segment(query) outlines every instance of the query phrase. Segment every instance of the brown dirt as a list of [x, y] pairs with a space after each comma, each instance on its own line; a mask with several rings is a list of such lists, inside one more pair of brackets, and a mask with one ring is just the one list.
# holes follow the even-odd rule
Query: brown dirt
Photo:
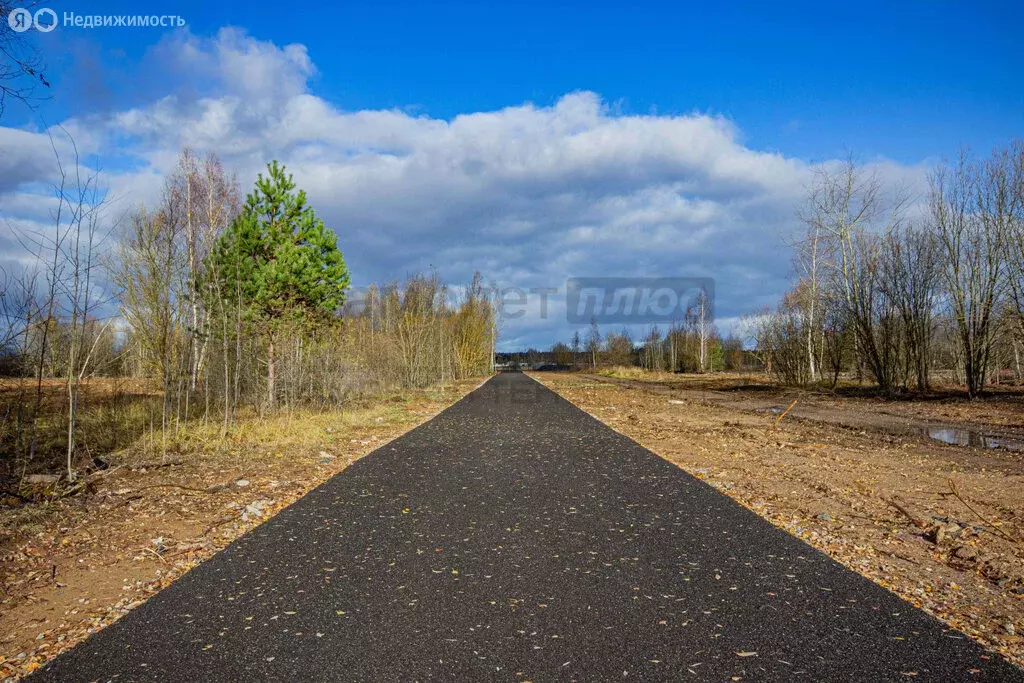
[[[776, 390], [758, 378], [735, 375], [688, 377], [665, 375], [650, 381], [557, 373], [530, 374], [589, 413], [844, 564], [1021, 665], [1024, 660], [1024, 452], [944, 445], [927, 438], [923, 429], [934, 424], [974, 428], [1024, 439], [1024, 408], [1018, 394], [1007, 392], [983, 401], [967, 401], [954, 395], [923, 403]], [[798, 405], [772, 429], [779, 416], [766, 409], [785, 408], [795, 399]]]
[[966, 393], [958, 388], [940, 386], [923, 398], [910, 393], [904, 397], [890, 398], [878, 396], [873, 388], [846, 382], [833, 391], [814, 388], [781, 388], [771, 385], [765, 376], [757, 374], [719, 373], [707, 375], [683, 375], [664, 373], [641, 373], [612, 370], [600, 376], [606, 381], [686, 398], [696, 401], [744, 411], [768, 412], [773, 409], [784, 410], [796, 399], [797, 403], [788, 416], [841, 425], [845, 427], [903, 435], [922, 435], [927, 428], [958, 427], [1017, 440], [1024, 446], [1024, 389], [1007, 386], [990, 389], [988, 395], [973, 401], [967, 400]]
[[227, 440], [221, 440], [218, 426], [190, 427], [184, 450], [162, 457], [161, 453], [146, 453], [148, 444], [110, 456], [110, 469], [92, 475], [85, 490], [63, 499], [55, 492], [46, 503], [0, 509], [0, 678], [14, 680], [40, 667], [44, 662], [116, 620], [248, 530], [256, 526], [362, 456], [439, 412], [480, 383], [473, 379], [435, 390], [370, 400], [342, 411], [283, 415], [242, 421]]

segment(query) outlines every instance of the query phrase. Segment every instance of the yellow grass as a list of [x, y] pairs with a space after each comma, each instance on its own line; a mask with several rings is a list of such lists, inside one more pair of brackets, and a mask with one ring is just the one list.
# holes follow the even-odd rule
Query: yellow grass
[[673, 373], [658, 371], [650, 371], [640, 367], [630, 366], [615, 366], [608, 368], [599, 368], [596, 374], [615, 378], [626, 379], [664, 380], [671, 379], [675, 376]]

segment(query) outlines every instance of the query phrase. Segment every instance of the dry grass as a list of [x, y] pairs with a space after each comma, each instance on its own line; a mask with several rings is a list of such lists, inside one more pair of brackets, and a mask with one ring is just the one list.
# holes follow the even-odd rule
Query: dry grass
[[[68, 399], [66, 385], [61, 379], [45, 379], [41, 386], [39, 418], [35, 425], [35, 456], [28, 459], [29, 445], [32, 439], [32, 415], [35, 408], [37, 384], [32, 378], [0, 379], [0, 488], [14, 492], [24, 474], [63, 472], [65, 466], [68, 420]], [[133, 443], [150, 429], [154, 422], [158, 428], [162, 401], [160, 393], [151, 381], [131, 378], [93, 378], [83, 381], [80, 391], [77, 416], [78, 465], [84, 470], [91, 466], [91, 457], [104, 455]]]
[[671, 372], [654, 371], [649, 371], [639, 367], [633, 366], [614, 366], [606, 368], [599, 368], [595, 373], [604, 376], [621, 379], [640, 379], [660, 381], [672, 380], [676, 376]]
[[221, 437], [222, 424], [194, 422], [168, 440], [175, 446], [164, 455], [159, 432], [151, 441], [146, 434], [131, 446], [109, 456], [110, 469], [92, 475], [85, 490], [69, 498], [47, 497], [45, 502], [0, 510], [0, 678], [22, 676], [94, 631], [114, 621], [240, 535], [358, 459], [445, 408], [480, 383], [478, 379], [462, 381], [437, 389], [366, 399], [343, 410], [286, 412], [262, 418], [252, 415], [241, 420], [226, 439]]

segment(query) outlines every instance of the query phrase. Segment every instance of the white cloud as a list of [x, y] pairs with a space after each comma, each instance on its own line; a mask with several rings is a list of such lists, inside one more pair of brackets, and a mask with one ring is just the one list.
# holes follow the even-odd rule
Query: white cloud
[[48, 138], [44, 135], [10, 128], [0, 127], [0, 190], [0, 196], [13, 191], [17, 188], [51, 180], [56, 170], [53, 152]]
[[[725, 319], [774, 300], [784, 288], [789, 265], [780, 237], [795, 228], [795, 209], [810, 175], [805, 162], [745, 147], [733, 122], [706, 114], [623, 116], [593, 92], [569, 93], [550, 106], [524, 104], [442, 120], [396, 111], [346, 111], [312, 93], [309, 84], [316, 70], [303, 45], [278, 46], [251, 38], [237, 29], [222, 29], [213, 39], [178, 33], [155, 47], [151, 58], [187, 84], [148, 104], [65, 125], [89, 138], [88, 146], [114, 158], [130, 160], [135, 170], [108, 175], [110, 187], [130, 205], [157, 199], [161, 175], [172, 168], [181, 145], [218, 153], [246, 186], [270, 158], [284, 162], [338, 236], [356, 282], [395, 278], [434, 264], [450, 282], [468, 281], [477, 268], [502, 285], [559, 287], [571, 276], [709, 276], [717, 278], [718, 310]], [[507, 342], [545, 345], [572, 335], [562, 316], [564, 302], [544, 321], [531, 314], [507, 323]], [[35, 151], [40, 135], [0, 128], [0, 141], [14, 140], [24, 162], [0, 160], [0, 192], [13, 189], [20, 181], [8, 166], [24, 163], [29, 177], [39, 179], [48, 172]], [[884, 163], [885, 176], [920, 180], [921, 170]]]

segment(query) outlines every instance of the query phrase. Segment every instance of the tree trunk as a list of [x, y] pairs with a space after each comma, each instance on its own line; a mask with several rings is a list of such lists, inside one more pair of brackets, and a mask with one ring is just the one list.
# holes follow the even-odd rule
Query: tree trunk
[[268, 405], [271, 410], [276, 406], [276, 394], [275, 359], [275, 350], [273, 338], [269, 340], [268, 351], [267, 375], [268, 393]]
[[812, 382], [816, 381], [818, 373], [815, 361], [813, 333], [814, 314], [813, 303], [809, 317], [807, 335], [807, 350], [810, 378]]
[[1016, 380], [1019, 382], [1024, 378], [1024, 373], [1022, 373], [1022, 365], [1019, 344], [1015, 338], [1012, 343], [1015, 365]]
[[677, 334], [674, 332], [675, 324], [673, 321], [673, 327], [670, 333], [670, 363], [671, 365], [670, 372], [675, 372], [677, 367], [676, 344], [676, 340]]
[[227, 328], [227, 315], [222, 304], [222, 316], [223, 356], [224, 392], [224, 405], [223, 428], [222, 436], [226, 436], [228, 431], [229, 422], [231, 417], [231, 399], [230, 376], [229, 351], [229, 344]]

